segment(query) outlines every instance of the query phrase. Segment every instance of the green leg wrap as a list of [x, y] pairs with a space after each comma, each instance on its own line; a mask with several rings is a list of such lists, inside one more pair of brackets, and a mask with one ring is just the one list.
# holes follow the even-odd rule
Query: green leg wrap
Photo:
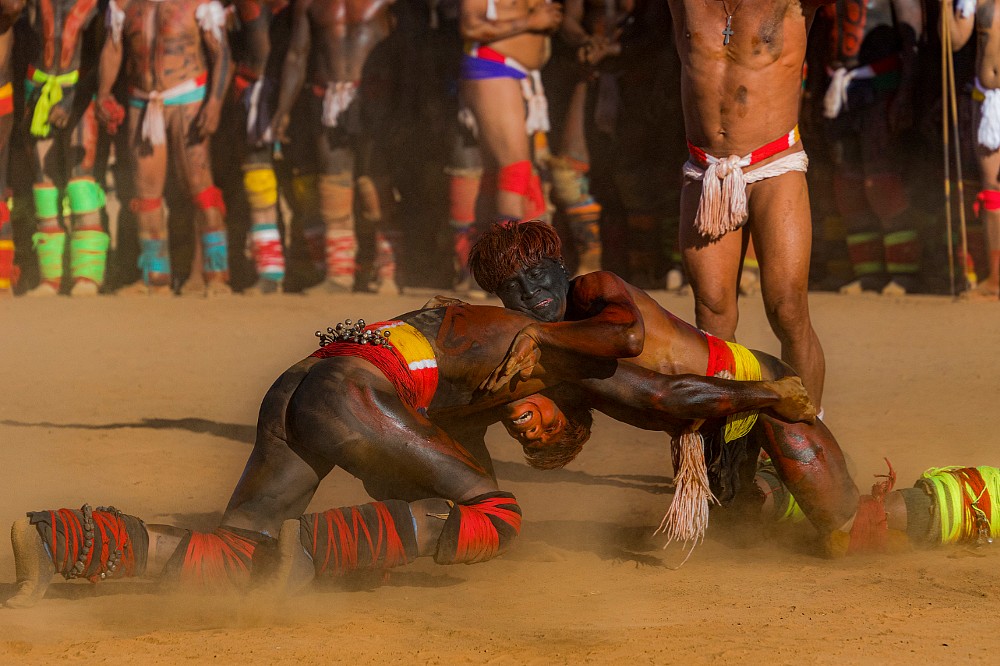
[[70, 252], [71, 274], [74, 279], [81, 278], [89, 279], [98, 285], [103, 284], [105, 273], [106, 261], [110, 238], [106, 233], [94, 230], [72, 231], [70, 242]]
[[41, 276], [43, 280], [60, 281], [63, 275], [63, 256], [65, 248], [66, 238], [66, 233], [61, 231], [54, 233], [38, 232], [32, 235], [33, 246], [37, 254]]
[[103, 190], [92, 179], [74, 179], [67, 184], [66, 191], [69, 202], [69, 206], [72, 213], [77, 214], [94, 212], [103, 208], [106, 200]]
[[45, 219], [57, 218], [59, 215], [59, 189], [53, 186], [41, 185], [34, 185], [33, 190], [36, 218]]

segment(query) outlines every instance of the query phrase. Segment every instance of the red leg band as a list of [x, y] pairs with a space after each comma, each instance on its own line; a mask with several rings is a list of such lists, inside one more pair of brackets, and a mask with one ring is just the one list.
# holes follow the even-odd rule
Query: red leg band
[[475, 563], [490, 559], [504, 552], [519, 533], [521, 524], [521, 511], [514, 495], [504, 492], [495, 492], [479, 496], [452, 508], [439, 539], [435, 560], [438, 564]]
[[980, 209], [991, 211], [1000, 210], [1000, 191], [990, 190], [983, 190], [978, 193], [973, 208], [974, 212], [978, 217]]
[[219, 210], [224, 217], [226, 213], [226, 207], [223, 198], [221, 189], [213, 185], [203, 190], [192, 198], [198, 209], [205, 210], [215, 208]]
[[884, 504], [885, 495], [891, 491], [896, 479], [895, 473], [890, 463], [886, 460], [889, 470], [888, 475], [877, 475], [885, 480], [873, 484], [871, 495], [861, 497], [850, 535], [850, 542], [848, 548], [848, 554], [885, 552], [888, 544], [888, 527]]
[[303, 515], [300, 520], [303, 546], [312, 555], [316, 574], [341, 575], [354, 571], [386, 569], [406, 564], [417, 556], [416, 539], [408, 503], [400, 500], [387, 501], [333, 509], [320, 513]]
[[130, 201], [130, 210], [135, 213], [147, 213], [156, 211], [162, 208], [163, 202], [163, 198], [135, 198]]
[[530, 161], [525, 160], [501, 167], [498, 176], [498, 190], [519, 194], [523, 196], [527, 196], [530, 188], [530, 184], [532, 173], [532, 167]]
[[186, 548], [180, 573], [180, 580], [185, 583], [191, 583], [202, 586], [210, 586], [229, 583], [243, 585], [249, 581], [252, 557], [257, 545], [257, 541], [220, 526], [211, 533], [191, 532]]

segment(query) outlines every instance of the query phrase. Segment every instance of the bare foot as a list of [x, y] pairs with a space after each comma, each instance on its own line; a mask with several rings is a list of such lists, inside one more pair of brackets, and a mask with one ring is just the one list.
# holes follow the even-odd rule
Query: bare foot
[[43, 281], [38, 286], [33, 289], [28, 291], [25, 295], [31, 297], [51, 297], [59, 295], [59, 290], [49, 282]]
[[298, 518], [284, 521], [279, 532], [278, 545], [278, 560], [273, 569], [267, 572], [266, 576], [254, 590], [254, 594], [274, 598], [287, 597], [305, 588], [315, 577], [315, 568], [312, 560], [306, 552], [301, 542], [301, 524]]
[[78, 278], [75, 282], [70, 294], [71, 297], [93, 297], [99, 295], [99, 286], [91, 280], [83, 278]]
[[353, 279], [349, 278], [326, 278], [324, 281], [315, 286], [308, 289], [303, 292], [309, 295], [320, 294], [342, 294], [353, 293]]
[[204, 295], [208, 298], [222, 297], [232, 295], [232, 289], [224, 279], [220, 278], [212, 278], [207, 281], [204, 288]]
[[13, 523], [11, 530], [11, 539], [15, 560], [16, 584], [16, 593], [4, 603], [8, 608], [26, 608], [34, 606], [44, 595], [55, 572], [55, 568], [35, 527], [31, 523], [27, 516]]
[[1000, 285], [996, 284], [991, 284], [986, 281], [982, 281], [975, 288], [961, 293], [960, 297], [962, 300], [975, 301], [995, 301], [1000, 300]]
[[183, 284], [178, 292], [181, 297], [206, 297], [206, 285], [203, 279], [200, 275], [192, 274]]
[[281, 294], [283, 291], [281, 282], [265, 278], [260, 278], [256, 284], [242, 291], [245, 296], [257, 296], [264, 295]]
[[153, 296], [168, 297], [173, 295], [172, 289], [167, 285], [148, 285], [141, 280], [121, 288], [115, 292], [116, 296], [132, 297], [141, 296]]

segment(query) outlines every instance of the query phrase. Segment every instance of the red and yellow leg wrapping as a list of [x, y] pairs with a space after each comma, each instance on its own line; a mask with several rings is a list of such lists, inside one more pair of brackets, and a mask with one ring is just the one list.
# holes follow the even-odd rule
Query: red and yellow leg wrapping
[[19, 272], [14, 263], [15, 249], [14, 251], [13, 230], [10, 221], [10, 211], [6, 201], [0, 201], [0, 292], [12, 289], [17, 283]]
[[499, 491], [482, 495], [452, 507], [439, 538], [435, 561], [440, 564], [473, 563], [488, 560], [504, 552], [519, 534], [521, 523], [521, 510], [513, 494]]
[[398, 499], [355, 506], [336, 508], [320, 513], [306, 514], [301, 517], [301, 541], [304, 548], [312, 557], [316, 573], [336, 576], [359, 570], [383, 570], [406, 564], [417, 557], [417, 547], [412, 516], [407, 502]]

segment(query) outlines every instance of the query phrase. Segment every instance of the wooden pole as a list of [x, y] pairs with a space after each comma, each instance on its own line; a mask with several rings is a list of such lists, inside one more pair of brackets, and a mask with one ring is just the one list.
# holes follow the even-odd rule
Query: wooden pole
[[943, 155], [945, 211], [946, 233], [950, 286], [950, 293], [954, 298], [956, 294], [955, 283], [952, 212], [951, 195], [950, 164], [950, 153], [948, 125], [948, 80], [949, 76], [947, 51], [951, 49], [950, 31], [945, 0], [941, 1], [941, 66], [942, 122]]
[[947, 37], [947, 47], [944, 51], [946, 56], [949, 87], [949, 102], [951, 113], [951, 122], [954, 144], [956, 185], [957, 192], [962, 263], [960, 270], [966, 290], [976, 287], [971, 283], [967, 266], [968, 258], [968, 240], [965, 210], [964, 183], [961, 155], [960, 138], [953, 50], [950, 29], [951, 18], [942, 2], [942, 15]]

